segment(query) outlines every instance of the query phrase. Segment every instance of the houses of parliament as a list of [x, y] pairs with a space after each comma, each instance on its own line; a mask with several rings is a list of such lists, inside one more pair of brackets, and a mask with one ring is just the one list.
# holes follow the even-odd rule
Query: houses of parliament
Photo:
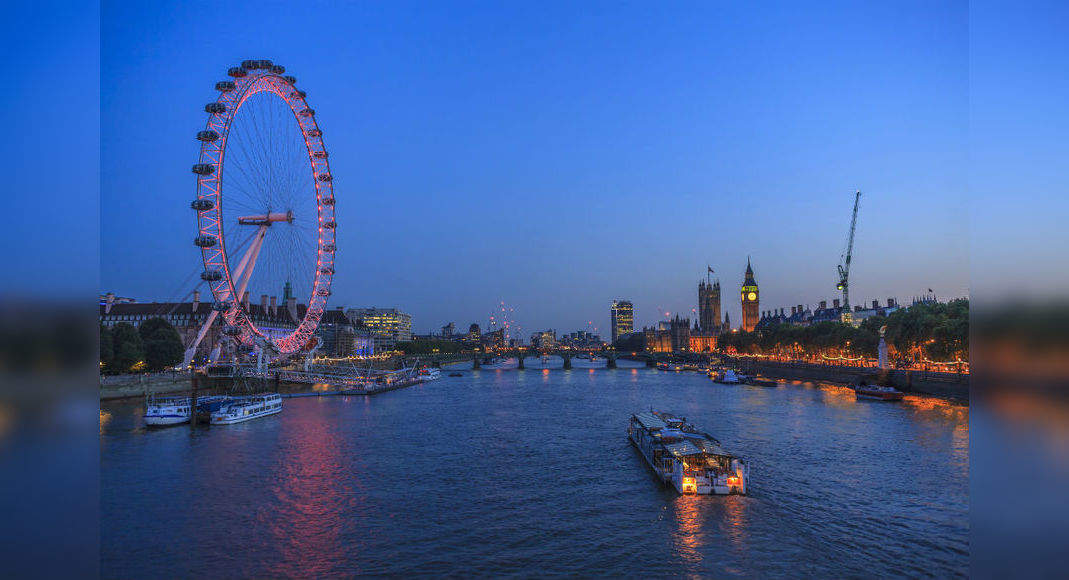
[[[715, 349], [716, 337], [720, 334], [731, 330], [730, 317], [721, 315], [721, 288], [719, 280], [711, 280], [708, 274], [713, 274], [713, 268], [707, 267], [707, 278], [698, 283], [698, 319], [691, 334], [691, 350], [700, 352]], [[753, 331], [760, 319], [759, 300], [759, 289], [754, 276], [752, 265], [748, 259], [743, 281], [740, 291], [740, 300], [743, 317], [742, 322], [742, 329], [748, 332]]]
[[[721, 334], [732, 330], [730, 318], [725, 312], [722, 316], [720, 281], [711, 278], [712, 268], [707, 266], [707, 277], [698, 283], [698, 303], [697, 318], [691, 327], [691, 320], [677, 315], [672, 319], [659, 321], [655, 326], [645, 327], [640, 332], [632, 332], [633, 308], [630, 301], [614, 301], [611, 310], [611, 319], [613, 327], [613, 343], [618, 349], [644, 350], [652, 352], [711, 352], [716, 350], [718, 338]], [[749, 258], [740, 290], [740, 298], [743, 316], [742, 329], [748, 332], [753, 331], [760, 321], [759, 300], [759, 290]], [[623, 327], [618, 330], [617, 325], [623, 320]]]

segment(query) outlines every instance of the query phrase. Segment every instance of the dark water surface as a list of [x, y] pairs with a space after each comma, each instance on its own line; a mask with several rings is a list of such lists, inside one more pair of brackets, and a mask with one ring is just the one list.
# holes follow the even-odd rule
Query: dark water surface
[[[698, 373], [671, 373], [645, 369], [577, 370], [484, 370], [375, 396], [286, 399], [282, 414], [232, 426], [144, 430], [141, 403], [107, 404], [101, 411], [102, 572], [105, 577], [257, 577], [377, 574], [397, 575], [772, 576], [948, 576], [968, 573], [968, 408], [934, 399], [909, 397], [899, 404], [857, 401], [848, 389], [795, 383], [773, 388], [717, 385]], [[660, 484], [625, 437], [629, 413], [651, 407], [680, 413], [750, 462], [749, 497], [681, 496]]]

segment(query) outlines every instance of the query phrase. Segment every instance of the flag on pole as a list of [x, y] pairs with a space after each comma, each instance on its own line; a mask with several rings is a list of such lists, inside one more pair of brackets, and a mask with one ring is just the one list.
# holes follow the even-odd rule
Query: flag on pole
[[707, 269], [708, 273], [716, 273], [713, 271], [715, 270], [710, 267], [712, 266], [707, 265]]

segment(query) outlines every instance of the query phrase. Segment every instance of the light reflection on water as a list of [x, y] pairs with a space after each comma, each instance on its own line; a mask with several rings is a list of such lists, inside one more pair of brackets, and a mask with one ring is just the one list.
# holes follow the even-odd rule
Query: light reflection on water
[[[102, 546], [104, 576], [280, 576], [490, 574], [610, 576], [803, 576], [960, 575], [968, 570], [968, 407], [910, 395], [903, 404], [857, 401], [851, 391], [827, 385], [789, 384], [774, 388], [718, 386], [702, 375], [622, 368], [614, 371], [579, 368], [569, 371], [543, 369], [466, 371], [464, 376], [373, 396], [286, 399], [283, 414], [232, 426], [146, 430], [140, 425], [140, 403], [107, 404], [101, 412]], [[659, 484], [624, 435], [628, 413], [651, 407], [680, 412], [751, 463], [748, 497], [679, 496]]]

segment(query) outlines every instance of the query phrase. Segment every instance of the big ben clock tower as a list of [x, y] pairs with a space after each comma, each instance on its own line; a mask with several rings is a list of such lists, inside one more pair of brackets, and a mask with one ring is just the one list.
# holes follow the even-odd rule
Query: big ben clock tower
[[759, 320], [759, 291], [750, 262], [748, 257], [747, 267], [745, 273], [745, 279], [741, 289], [741, 304], [743, 317], [742, 322], [742, 327], [745, 332], [752, 332], [755, 328]]

